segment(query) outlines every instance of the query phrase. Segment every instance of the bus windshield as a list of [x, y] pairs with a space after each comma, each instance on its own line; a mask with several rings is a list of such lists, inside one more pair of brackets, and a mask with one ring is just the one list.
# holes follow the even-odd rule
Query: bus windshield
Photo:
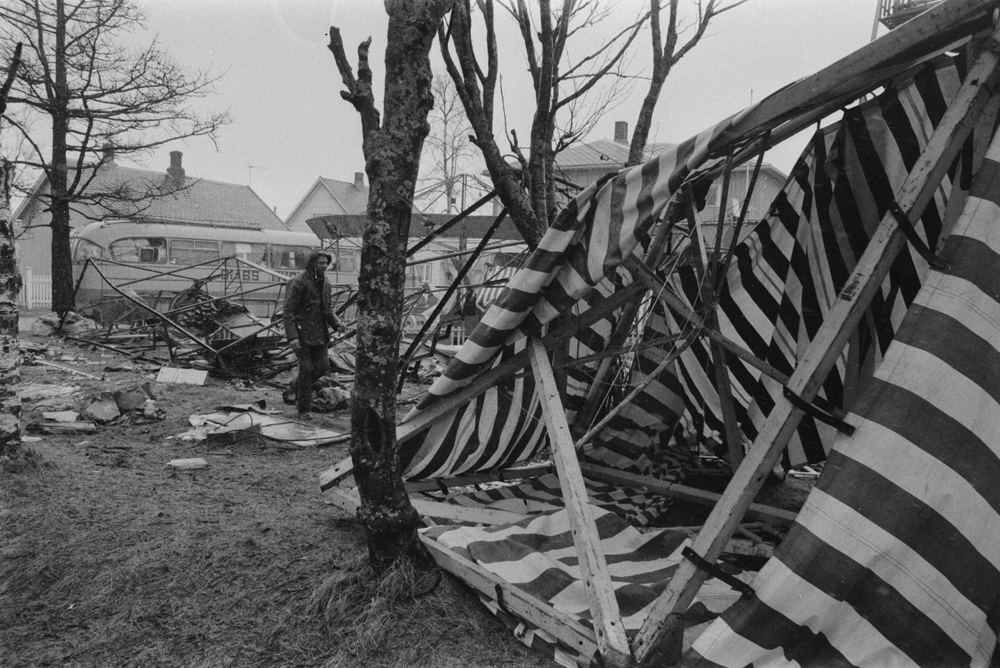
[[73, 251], [73, 262], [84, 262], [90, 258], [102, 259], [104, 255], [104, 248], [97, 244], [86, 239], [78, 239]]

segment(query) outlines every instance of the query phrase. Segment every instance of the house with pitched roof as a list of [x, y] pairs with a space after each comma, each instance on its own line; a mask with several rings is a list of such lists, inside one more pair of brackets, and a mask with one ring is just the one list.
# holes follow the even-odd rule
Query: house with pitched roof
[[[629, 151], [628, 122], [615, 122], [615, 135], [613, 140], [601, 139], [590, 142], [581, 142], [568, 147], [556, 156], [555, 167], [560, 178], [582, 188], [589, 185], [604, 175], [615, 172], [622, 168], [627, 160]], [[719, 218], [720, 209], [725, 209], [726, 222], [734, 221], [738, 216], [752, 176], [753, 166], [748, 163], [731, 172], [727, 202], [721, 202], [722, 183], [719, 179], [711, 185], [706, 197], [705, 207], [698, 212], [698, 219], [713, 229]], [[747, 221], [758, 221], [766, 215], [768, 207], [787, 180], [787, 176], [771, 164], [763, 162], [751, 198], [747, 215]], [[652, 143], [647, 146], [643, 162], [664, 152], [675, 150], [678, 145], [670, 143]]]
[[[215, 228], [252, 229], [287, 231], [285, 225], [271, 208], [248, 186], [186, 176], [181, 151], [171, 151], [169, 167], [164, 171], [147, 170], [116, 164], [113, 154], [106, 153], [100, 164], [86, 168], [81, 177], [83, 182], [90, 180], [85, 197], [71, 206], [71, 227], [76, 228], [100, 220], [126, 220], [134, 222], [194, 225]], [[14, 213], [20, 265], [24, 273], [30, 272], [36, 278], [51, 275], [51, 216], [48, 209], [49, 180], [42, 175]]]
[[367, 209], [368, 189], [364, 182], [364, 172], [356, 172], [353, 183], [320, 177], [312, 185], [284, 221], [290, 231], [299, 232], [311, 232], [306, 220], [319, 216], [332, 215], [363, 215]]

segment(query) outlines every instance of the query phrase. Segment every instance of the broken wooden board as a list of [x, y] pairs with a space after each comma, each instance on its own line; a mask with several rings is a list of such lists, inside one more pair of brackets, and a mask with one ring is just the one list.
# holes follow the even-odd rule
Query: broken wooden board
[[593, 618], [595, 631], [604, 665], [623, 668], [631, 663], [631, 653], [600, 538], [590, 505], [589, 498], [557, 385], [545, 347], [539, 339], [532, 339], [528, 346], [531, 364], [542, 406], [542, 411], [565, 504], [582, 579]]
[[[675, 483], [669, 483], [650, 476], [643, 476], [588, 463], [581, 463], [581, 469], [585, 476], [602, 481], [620, 484], [639, 489], [646, 489], [651, 492], [680, 499], [713, 508], [722, 495]], [[798, 513], [761, 504], [754, 503], [747, 509], [746, 517], [779, 525], [787, 525], [795, 520]]]
[[208, 371], [200, 369], [187, 369], [168, 367], [161, 367], [156, 379], [156, 382], [180, 384], [187, 384], [203, 386], [207, 379]]

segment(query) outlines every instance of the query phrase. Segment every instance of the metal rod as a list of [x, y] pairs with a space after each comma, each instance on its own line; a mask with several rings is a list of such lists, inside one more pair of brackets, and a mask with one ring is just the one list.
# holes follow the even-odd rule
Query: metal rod
[[399, 391], [405, 378], [405, 371], [410, 357], [422, 340], [427, 331], [443, 309], [451, 296], [457, 289], [475, 262], [506, 215], [506, 209], [503, 209], [486, 232], [476, 249], [459, 272], [449, 289], [435, 307], [431, 315], [425, 322], [403, 355], [400, 359], [399, 369], [400, 367]]
[[[451, 220], [431, 232], [422, 240], [406, 251], [406, 257], [412, 256], [413, 254], [427, 245], [434, 239], [460, 222], [491, 200], [496, 194], [496, 190], [493, 190]], [[500, 218], [505, 214], [501, 213]]]

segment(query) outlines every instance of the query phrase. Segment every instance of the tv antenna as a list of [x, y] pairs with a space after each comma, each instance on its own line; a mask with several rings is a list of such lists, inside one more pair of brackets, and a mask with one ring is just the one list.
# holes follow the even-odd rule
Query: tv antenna
[[249, 162], [247, 166], [248, 170], [248, 187], [252, 187], [252, 173], [254, 169], [269, 169], [268, 167], [262, 166], [252, 165]]

